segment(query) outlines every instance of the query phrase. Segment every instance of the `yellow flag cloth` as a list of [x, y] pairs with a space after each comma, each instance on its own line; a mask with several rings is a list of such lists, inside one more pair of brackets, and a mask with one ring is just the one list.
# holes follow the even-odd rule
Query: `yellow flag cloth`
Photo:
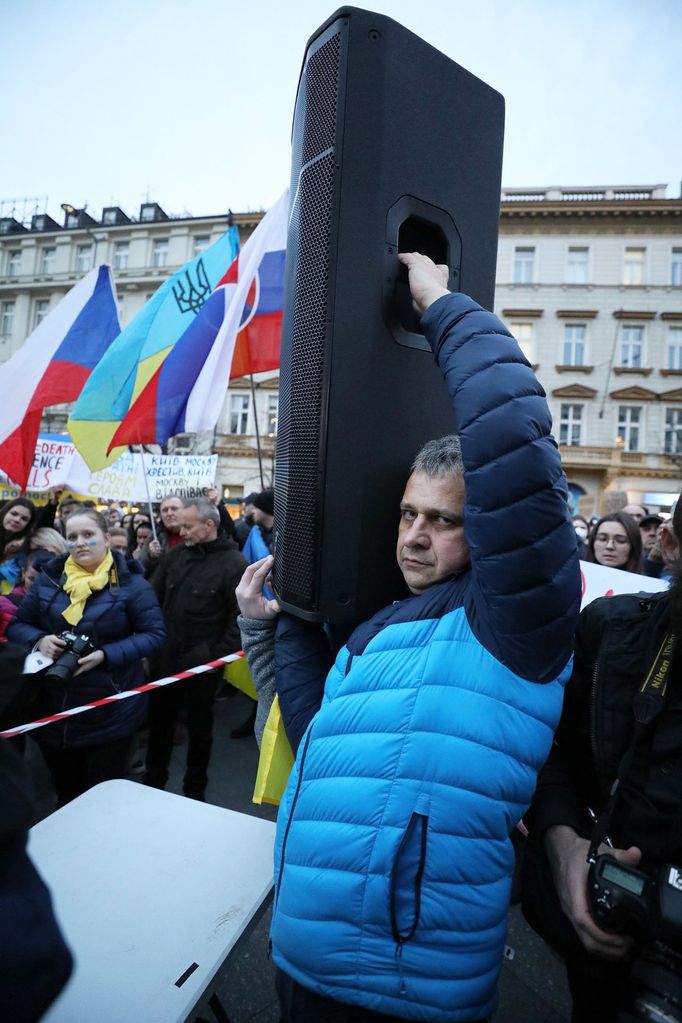
[[104, 589], [109, 581], [109, 574], [113, 564], [113, 557], [110, 550], [93, 573], [79, 566], [70, 555], [65, 564], [64, 569], [67, 577], [63, 587], [70, 599], [70, 605], [61, 613], [68, 623], [75, 626], [81, 620], [87, 599], [94, 592]]
[[277, 694], [271, 706], [262, 736], [258, 769], [252, 801], [259, 804], [264, 802], [279, 805], [295, 760], [286, 735]]
[[254, 700], [258, 701], [258, 695], [255, 689], [250, 672], [246, 657], [244, 657], [225, 666], [224, 675], [225, 680]]

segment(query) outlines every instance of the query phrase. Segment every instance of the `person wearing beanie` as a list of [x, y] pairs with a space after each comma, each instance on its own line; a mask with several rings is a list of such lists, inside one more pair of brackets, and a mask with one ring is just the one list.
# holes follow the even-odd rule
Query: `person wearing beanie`
[[235, 523], [236, 537], [239, 544], [240, 550], [243, 550], [251, 530], [254, 524], [254, 508], [253, 501], [257, 496], [257, 492], [251, 492], [243, 498], [243, 509], [241, 514]]
[[[272, 536], [274, 521], [274, 489], [265, 489], [258, 493], [250, 495], [246, 500], [250, 499], [253, 506], [253, 518], [254, 522], [242, 551], [243, 555], [249, 564], [253, 564], [271, 553]], [[243, 738], [254, 734], [254, 728], [257, 708], [255, 704], [247, 719], [231, 731], [231, 738]], [[269, 590], [269, 596], [275, 596]]]
[[253, 514], [254, 524], [243, 550], [244, 556], [249, 564], [266, 556], [271, 552], [272, 536], [274, 521], [274, 489], [265, 489], [253, 497]]

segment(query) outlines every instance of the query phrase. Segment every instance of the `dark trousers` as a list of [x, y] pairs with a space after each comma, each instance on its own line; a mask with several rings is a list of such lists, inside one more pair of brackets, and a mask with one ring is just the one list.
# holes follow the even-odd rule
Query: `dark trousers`
[[163, 789], [168, 781], [168, 770], [173, 747], [173, 734], [180, 710], [185, 709], [188, 735], [187, 765], [183, 785], [185, 795], [202, 798], [208, 779], [208, 769], [212, 748], [213, 708], [219, 677], [219, 672], [209, 672], [175, 683], [151, 693], [149, 715], [149, 733], [145, 774], [142, 781], [147, 785]]
[[[345, 1004], [317, 994], [301, 985], [280, 969], [276, 968], [275, 983], [280, 1005], [281, 1016], [280, 1023], [405, 1023], [405, 1018], [379, 1013], [357, 1006]], [[484, 1019], [470, 1023], [487, 1023]]]
[[90, 747], [60, 748], [41, 746], [41, 752], [49, 771], [57, 794], [59, 808], [90, 788], [104, 781], [125, 778], [127, 766], [135, 736], [129, 736], [124, 738]]

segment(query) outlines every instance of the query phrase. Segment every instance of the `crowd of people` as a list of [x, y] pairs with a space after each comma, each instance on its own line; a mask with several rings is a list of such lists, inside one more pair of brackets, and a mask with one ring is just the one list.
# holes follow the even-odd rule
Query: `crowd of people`
[[[591, 521], [568, 514], [568, 493], [544, 393], [514, 339], [499, 320], [466, 296], [448, 292], [445, 269], [414, 253], [402, 254], [415, 306], [451, 399], [457, 434], [428, 442], [413, 460], [400, 504], [396, 556], [405, 587], [336, 650], [326, 627], [283, 611], [269, 586], [275, 496], [270, 490], [246, 496], [242, 518], [234, 523], [214, 493], [191, 501], [169, 493], [160, 504], [158, 524], [110, 505], [103, 514], [77, 501], [51, 501], [45, 513], [20, 498], [0, 508], [0, 561], [4, 589], [3, 725], [23, 714], [49, 714], [215, 658], [244, 647], [258, 697], [257, 735], [276, 697], [295, 762], [278, 814], [271, 944], [282, 1023], [427, 1021], [485, 1023], [494, 1011], [519, 843], [511, 840], [523, 819], [529, 837], [522, 848], [521, 897], [527, 920], [565, 960], [575, 1023], [678, 1018], [665, 1007], [680, 1005], [682, 933], [649, 892], [682, 887], [682, 746], [677, 719], [682, 703], [677, 636], [682, 627], [682, 585], [679, 581], [682, 505], [667, 520], [635, 504]], [[218, 671], [89, 712], [35, 733], [61, 806], [95, 783], [125, 774], [139, 728], [148, 725], [144, 784], [165, 788], [175, 727], [183, 713], [188, 735], [184, 795], [206, 799]], [[580, 558], [613, 569], [672, 578], [670, 590], [595, 600], [580, 616]], [[31, 879], [53, 949], [46, 988], [59, 989], [70, 966], [37, 880]], [[27, 869], [17, 847], [27, 816], [17, 799], [1, 837], [12, 854], [8, 878]], [[20, 678], [25, 656], [44, 658], [33, 685]], [[610, 915], [618, 885], [628, 895], [630, 912]], [[601, 903], [589, 902], [596, 869], [606, 878]], [[656, 1005], [658, 1015], [638, 1015], [644, 998]], [[651, 900], [638, 917], [633, 892]], [[12, 748], [15, 793], [20, 751]]]
[[588, 562], [655, 578], [671, 579], [673, 572], [673, 563], [667, 555], [668, 548], [663, 538], [672, 531], [672, 519], [649, 511], [644, 505], [626, 504], [620, 510], [589, 521], [582, 515], [573, 516], [573, 523], [576, 533], [580, 557]]

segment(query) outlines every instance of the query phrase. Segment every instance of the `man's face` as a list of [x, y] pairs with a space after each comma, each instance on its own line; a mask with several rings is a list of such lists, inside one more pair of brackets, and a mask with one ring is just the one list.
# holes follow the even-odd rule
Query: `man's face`
[[469, 563], [469, 551], [464, 537], [463, 520], [465, 489], [463, 477], [458, 475], [430, 476], [423, 472], [414, 472], [408, 480], [401, 504], [401, 515], [397, 546], [397, 561], [410, 591], [416, 595], [450, 577]]
[[181, 514], [184, 509], [182, 502], [179, 498], [168, 498], [162, 502], [160, 509], [160, 514], [163, 525], [169, 532], [178, 532], [181, 521]]
[[110, 549], [118, 551], [125, 555], [127, 552], [128, 542], [126, 537], [122, 536], [112, 536], [110, 539]]
[[646, 514], [645, 510], [642, 506], [634, 504], [628, 504], [621, 510], [626, 514], [630, 515], [638, 524]]
[[650, 553], [655, 544], [659, 525], [655, 522], [649, 522], [643, 525], [640, 525], [640, 531], [643, 549], [646, 554]]
[[219, 497], [217, 487], [212, 486], [206, 489], [206, 496], [208, 500], [217, 505]]
[[209, 520], [203, 522], [199, 519], [196, 506], [192, 506], [188, 508], [182, 508], [180, 515], [180, 534], [183, 539], [186, 546], [190, 547], [215, 539], [216, 535], [216, 529], [214, 524]]
[[243, 517], [245, 521], [249, 524], [253, 524], [254, 520], [254, 516], [255, 506], [251, 503], [245, 503], [243, 511]]
[[119, 511], [115, 508], [110, 508], [107, 512], [107, 520], [110, 526], [113, 527], [120, 525], [121, 517]]
[[64, 524], [72, 514], [79, 510], [79, 504], [66, 502], [61, 505], [59, 514], [62, 524]]

